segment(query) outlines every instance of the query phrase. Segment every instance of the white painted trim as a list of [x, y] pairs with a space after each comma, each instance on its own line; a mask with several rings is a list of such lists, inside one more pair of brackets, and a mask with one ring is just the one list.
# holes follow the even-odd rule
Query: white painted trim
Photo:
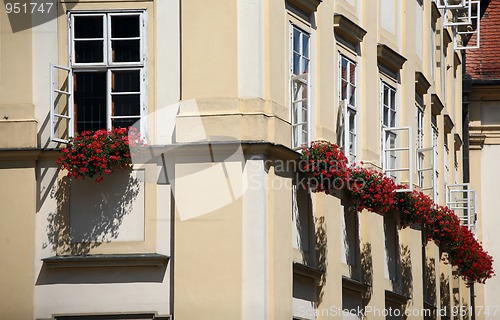
[[264, 33], [263, 29], [264, 23], [264, 4], [263, 0], [238, 0], [237, 4], [238, 40], [238, 90], [240, 98], [264, 98]]
[[268, 319], [268, 277], [269, 279], [268, 269], [268, 185], [264, 162], [262, 158], [246, 160], [245, 171], [249, 185], [243, 197], [242, 242], [242, 320], [251, 320], [255, 319], [264, 320]]

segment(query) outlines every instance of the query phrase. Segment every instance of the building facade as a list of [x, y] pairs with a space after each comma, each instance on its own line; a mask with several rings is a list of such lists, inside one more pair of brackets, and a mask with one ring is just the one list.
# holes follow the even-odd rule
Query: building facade
[[[314, 140], [329, 140], [339, 145], [351, 162], [379, 170], [411, 189], [421, 190], [442, 206], [453, 202], [450, 185], [463, 194], [462, 90], [462, 48], [468, 44], [463, 30], [477, 30], [477, 22], [457, 22], [458, 16], [480, 12], [476, 2], [416, 0], [232, 0], [60, 1], [40, 14], [23, 14], [25, 7], [13, 5], [1, 11], [0, 59], [0, 168], [3, 222], [0, 227], [0, 249], [4, 256], [0, 281], [0, 318], [23, 319], [471, 319], [472, 298], [466, 284], [442, 258], [438, 245], [426, 241], [419, 225], [401, 228], [397, 218], [357, 210], [355, 201], [341, 193], [313, 193], [301, 188], [306, 178], [297, 165], [302, 147]], [[70, 138], [81, 132], [135, 126], [147, 143], [133, 159], [132, 168], [106, 175], [103, 181], [69, 179], [55, 162]], [[461, 219], [470, 207], [456, 209]]]
[[[490, 251], [493, 256], [499, 252], [495, 240], [495, 232], [496, 216], [490, 212], [495, 205], [495, 201], [493, 196], [495, 188], [495, 179], [499, 176], [494, 161], [499, 148], [497, 122], [498, 124], [498, 107], [499, 103], [498, 90], [500, 82], [500, 64], [497, 54], [500, 35], [498, 28], [500, 5], [499, 1], [491, 1], [484, 12], [481, 24], [482, 30], [481, 45], [479, 49], [467, 51], [466, 58], [467, 74], [464, 83], [464, 114], [469, 117], [467, 122], [468, 126], [470, 169], [470, 181], [472, 188], [477, 190], [477, 205], [478, 237]], [[486, 312], [481, 319], [495, 319], [496, 298], [500, 289], [498, 279], [493, 278], [488, 284], [480, 287], [476, 292], [477, 297]]]

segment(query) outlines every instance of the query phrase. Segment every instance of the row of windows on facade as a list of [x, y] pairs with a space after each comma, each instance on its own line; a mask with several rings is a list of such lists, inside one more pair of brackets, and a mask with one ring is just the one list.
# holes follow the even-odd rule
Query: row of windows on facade
[[[131, 126], [142, 118], [145, 106], [146, 55], [144, 51], [145, 45], [145, 12], [131, 12], [127, 13], [100, 13], [70, 14], [70, 65], [68, 78], [75, 82], [67, 85], [67, 91], [59, 90], [56, 94], [67, 93], [68, 103], [67, 117], [71, 117], [69, 127], [79, 132], [107, 128]], [[292, 130], [292, 148], [298, 148], [309, 142], [310, 124], [309, 117], [310, 93], [309, 69], [310, 59], [310, 35], [292, 24], [292, 42], [291, 46], [292, 64], [291, 68], [292, 78], [291, 116]], [[339, 55], [339, 109], [337, 125], [338, 143], [352, 162], [356, 161], [357, 154], [356, 105], [356, 64], [345, 56]], [[383, 81], [381, 85], [382, 117], [382, 128], [394, 128], [396, 124], [396, 89]], [[423, 120], [423, 109], [417, 105], [417, 149], [423, 149]], [[382, 138], [382, 145], [394, 147], [397, 135], [394, 131], [386, 130]], [[396, 167], [396, 153], [387, 153], [388, 168]], [[53, 100], [55, 113], [61, 108], [56, 104], [65, 103], [59, 97]], [[57, 132], [57, 127], [66, 117], [55, 118], [53, 131]], [[420, 163], [424, 156], [421, 152], [416, 163]], [[432, 132], [437, 137], [437, 129]], [[424, 176], [421, 171], [419, 177]]]
[[[292, 148], [298, 150], [309, 142], [311, 129], [310, 116], [310, 93], [311, 88], [309, 79], [310, 47], [310, 35], [296, 26], [291, 24], [292, 32], [291, 72]], [[356, 75], [356, 63], [339, 52], [338, 108], [337, 121], [337, 144], [345, 153], [351, 163], [357, 162], [357, 123], [356, 116], [357, 112], [356, 93], [357, 86]], [[393, 178], [397, 179], [398, 163], [398, 150], [393, 149], [401, 149], [401, 145], [397, 145], [398, 137], [396, 91], [395, 87], [381, 80], [380, 84], [381, 98], [381, 147], [382, 160], [386, 170]], [[432, 147], [424, 148], [424, 110], [422, 101], [415, 101], [416, 119], [416, 149], [418, 185], [425, 190], [434, 189], [438, 173], [436, 164], [438, 152], [437, 148], [439, 135], [436, 116], [432, 115]], [[444, 135], [445, 157], [446, 163], [449, 153], [446, 134]], [[433, 183], [425, 185], [425, 177], [429, 170], [432, 177]], [[425, 157], [432, 159], [432, 165], [426, 165]], [[449, 164], [445, 163], [445, 171], [449, 172]], [[437, 198], [437, 190], [433, 190], [434, 198]]]

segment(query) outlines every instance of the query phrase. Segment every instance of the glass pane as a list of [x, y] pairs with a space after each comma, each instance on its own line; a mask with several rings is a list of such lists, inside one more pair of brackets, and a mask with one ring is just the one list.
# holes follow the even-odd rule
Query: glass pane
[[297, 75], [300, 74], [300, 55], [296, 53], [294, 53], [293, 56], [293, 74]]
[[140, 62], [140, 40], [112, 40], [112, 62]]
[[302, 73], [308, 73], [309, 65], [309, 60], [305, 58], [302, 58]]
[[355, 132], [356, 125], [355, 118], [355, 114], [353, 113], [349, 113], [349, 127], [351, 132]]
[[350, 86], [350, 94], [349, 103], [351, 106], [355, 106], [355, 88], [356, 87]]
[[355, 69], [355, 64], [352, 64], [351, 62], [350, 67], [350, 82], [354, 87], [356, 82]]
[[130, 95], [112, 95], [112, 102], [113, 116], [140, 116], [140, 94]]
[[302, 51], [303, 56], [306, 56], [304, 57], [309, 58], [309, 35], [303, 34]]
[[88, 38], [103, 38], [103, 16], [74, 16], [75, 39]]
[[298, 123], [298, 103], [293, 103], [292, 106], [292, 124], [294, 124]]
[[302, 105], [302, 115], [301, 122], [306, 122], [308, 121], [308, 117], [307, 102], [303, 102]]
[[304, 143], [306, 143], [308, 140], [307, 126], [305, 124], [303, 127], [302, 133], [302, 137], [301, 144]]
[[389, 125], [389, 114], [388, 109], [387, 107], [383, 107], [383, 125], [386, 127], [390, 126]]
[[129, 70], [125, 71], [112, 71], [112, 92], [140, 92], [140, 70]]
[[340, 94], [341, 100], [347, 99], [347, 82], [343, 80], [341, 80], [341, 90]]
[[75, 81], [74, 85], [75, 89], [74, 94], [74, 101], [76, 117], [76, 130], [78, 133], [89, 130], [93, 131], [106, 128], [106, 72], [77, 72], [75, 75]]
[[395, 111], [391, 111], [390, 116], [391, 117], [390, 121], [390, 125], [391, 127], [395, 127], [396, 125], [395, 121], [396, 119], [395, 115], [396, 115]]
[[389, 105], [389, 90], [387, 86], [384, 86], [383, 89], [383, 104], [387, 106]]
[[395, 91], [393, 90], [391, 90], [391, 109], [394, 110], [395, 110]]
[[90, 41], [75, 41], [75, 63], [91, 63], [102, 62], [104, 61], [103, 52], [104, 40], [95, 40]]
[[300, 31], [296, 30], [298, 29], [293, 28], [293, 50], [298, 53], [300, 52]]
[[[119, 119], [114, 119], [112, 120], [112, 124], [113, 128], [127, 128], [134, 125], [136, 122], [140, 120], [140, 118], [138, 117], [133, 117], [135, 118]], [[137, 128], [140, 126], [135, 126]]]
[[344, 58], [340, 58], [342, 59], [341, 64], [341, 78], [347, 81], [347, 64], [348, 64], [346, 59]]
[[140, 37], [140, 26], [139, 15], [127, 15], [123, 16], [111, 16], [111, 34], [112, 38], [119, 38]]

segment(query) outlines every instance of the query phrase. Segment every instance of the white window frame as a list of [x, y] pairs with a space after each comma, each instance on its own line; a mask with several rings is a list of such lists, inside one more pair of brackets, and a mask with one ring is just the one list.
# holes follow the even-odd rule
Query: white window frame
[[[339, 147], [343, 150], [346, 156], [351, 164], [355, 163], [357, 158], [357, 118], [356, 97], [357, 81], [356, 68], [357, 64], [339, 52], [338, 58], [339, 64], [339, 79], [338, 83], [339, 101], [339, 109], [337, 123], [339, 124], [337, 127], [338, 143]], [[344, 99], [342, 96], [342, 83], [346, 82], [346, 91]], [[343, 78], [343, 73], [344, 61], [346, 65], [346, 79]], [[354, 74], [354, 79], [351, 79], [351, 74]]]
[[[381, 162], [383, 171], [386, 175], [399, 183], [399, 173], [404, 172], [408, 172], [408, 188], [396, 190], [399, 192], [408, 192], [413, 190], [413, 176], [411, 171], [413, 166], [413, 161], [412, 132], [410, 127], [397, 127], [397, 90], [381, 79], [380, 95], [381, 117]], [[402, 152], [407, 152], [407, 161], [406, 166], [402, 162], [399, 156]], [[387, 89], [388, 96], [385, 100], [385, 89]], [[387, 120], [384, 114], [387, 109]], [[387, 105], [385, 102], [387, 100]]]
[[[50, 65], [50, 82], [51, 86], [50, 95], [50, 139], [55, 142], [62, 143], [68, 143], [69, 139], [74, 136], [74, 113], [73, 90], [73, 76], [72, 69], [67, 67], [51, 64]], [[58, 103], [64, 95], [66, 98], [67, 104], [66, 108], [61, 108]], [[66, 81], [60, 81], [59, 76], [59, 72], [67, 72]], [[67, 130], [67, 138], [65, 139], [61, 131]]]
[[435, 164], [433, 172], [433, 187], [434, 185], [433, 192], [433, 199], [437, 204], [439, 194], [438, 185], [439, 169], [436, 162], [439, 157], [438, 143], [439, 139], [439, 131], [437, 123], [437, 115], [431, 115], [432, 144], [434, 152], [433, 151], [434, 160]]
[[416, 161], [417, 165], [417, 185], [421, 188], [423, 188], [425, 181], [425, 176], [424, 172], [425, 166], [424, 141], [425, 134], [424, 133], [424, 109], [420, 104], [416, 102], [415, 104], [416, 108], [416, 149], [417, 157]]
[[[311, 57], [311, 34], [298, 27], [298, 26], [290, 22], [290, 97], [291, 101], [290, 105], [291, 115], [291, 147], [295, 150], [299, 150], [304, 146], [309, 144], [311, 131], [311, 83], [310, 79]], [[299, 51], [294, 51], [294, 31], [299, 32], [299, 43], [298, 45]], [[299, 61], [299, 71], [297, 74], [294, 69], [295, 53], [298, 57]], [[307, 53], [304, 49], [304, 37], [307, 37]], [[296, 109], [300, 106], [302, 112]], [[304, 108], [303, 103], [307, 106]], [[303, 137], [304, 133], [306, 138]]]
[[[102, 129], [112, 130], [113, 119], [137, 119], [139, 123], [139, 129], [143, 137], [145, 137], [147, 128], [146, 122], [147, 106], [147, 48], [146, 39], [147, 27], [146, 14], [144, 10], [131, 10], [129, 11], [110, 12], [104, 11], [95, 12], [93, 11], [74, 11], [68, 13], [69, 63], [70, 67], [66, 67], [57, 65], [51, 65], [51, 140], [57, 142], [67, 143], [69, 138], [73, 137], [75, 129], [74, 98], [73, 76], [77, 73], [82, 72], [106, 72], [106, 128]], [[75, 39], [75, 17], [80, 16], [98, 16], [103, 18], [103, 37], [94, 39], [103, 40], [103, 62], [81, 63], [77, 63], [75, 55], [75, 44], [78, 39]], [[121, 39], [111, 37], [111, 18], [114, 16], [139, 16], [140, 30], [140, 36], [135, 38], [123, 38], [129, 40], [140, 40], [140, 57], [138, 62], [112, 62], [111, 51], [111, 44], [113, 40], [119, 40]], [[131, 70], [138, 70], [140, 79], [140, 92], [127, 92], [113, 93], [111, 85], [113, 72], [120, 71], [129, 71]], [[138, 94], [140, 103], [140, 113], [136, 115], [118, 116], [112, 115], [112, 96], [122, 94]], [[55, 76], [56, 70], [64, 70], [68, 71], [68, 81], [71, 85], [66, 92], [61, 92], [56, 89], [61, 81], [56, 81]], [[62, 94], [67, 95], [71, 105], [68, 109], [68, 113], [63, 116], [59, 113], [58, 108], [55, 103], [58, 98], [56, 94], [60, 95]], [[57, 118], [68, 118], [67, 139], [63, 138], [56, 126]], [[86, 37], [85, 41], [92, 40]]]
[[[480, 26], [481, 22], [480, 11], [481, 13], [480, 5], [481, 7], [480, 1], [475, 1], [469, 0], [468, 11], [468, 21], [464, 21], [460, 23], [455, 23], [453, 26], [453, 32], [454, 36], [453, 40], [454, 46], [454, 50], [476, 49], [480, 47]], [[472, 38], [475, 33], [476, 37], [476, 43], [471, 45], [468, 42], [467, 45], [463, 45], [463, 38], [460, 44], [457, 37], [468, 37]], [[467, 28], [464, 30], [459, 30], [459, 26], [473, 26], [473, 25], [477, 26], [471, 30]], [[473, 13], [472, 8], [475, 7], [475, 11]], [[445, 10], [446, 15], [447, 10]]]
[[476, 235], [476, 222], [477, 218], [476, 207], [476, 192], [471, 188], [469, 183], [463, 183], [459, 184], [446, 184], [446, 205], [459, 217], [461, 224], [467, 227]]

